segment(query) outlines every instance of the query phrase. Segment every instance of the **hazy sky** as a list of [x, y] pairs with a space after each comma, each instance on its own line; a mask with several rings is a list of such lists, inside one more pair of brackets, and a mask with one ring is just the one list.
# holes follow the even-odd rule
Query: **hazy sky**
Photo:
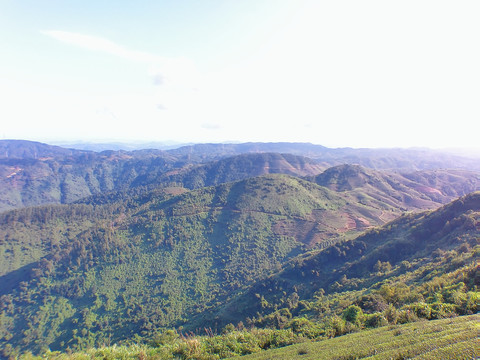
[[95, 1], [91, 0], [0, 0], [0, 137], [46, 141], [85, 141], [128, 140], [197, 142], [256, 141], [303, 141], [329, 146], [376, 147], [416, 146], [439, 147], [480, 147], [480, 1], [404, 0], [353, 1], [247, 0]]

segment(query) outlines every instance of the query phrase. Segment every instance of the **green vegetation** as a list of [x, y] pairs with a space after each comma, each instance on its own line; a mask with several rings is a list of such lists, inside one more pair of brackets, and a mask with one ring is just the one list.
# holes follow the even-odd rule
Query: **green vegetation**
[[[0, 211], [44, 204], [72, 203], [88, 196], [120, 191], [119, 197], [124, 192], [133, 189], [146, 192], [155, 187], [179, 186], [191, 189], [195, 189], [248, 178], [269, 173], [283, 173], [300, 176], [317, 174], [325, 167], [308, 158], [286, 154], [247, 154], [214, 161], [208, 157], [204, 159], [193, 159], [190, 155], [179, 154], [173, 156], [166, 152], [153, 150], [126, 152], [107, 151], [100, 153], [70, 150], [34, 143], [29, 145], [22, 141], [19, 146], [28, 147], [23, 150], [18, 149], [14, 144], [10, 146], [0, 139]], [[2, 154], [2, 144], [7, 147]]]
[[[295, 238], [295, 232], [285, 233], [275, 224], [293, 222], [302, 217], [303, 223], [315, 207], [324, 206], [328, 192], [313, 184], [289, 177], [280, 175], [244, 181], [172, 196], [167, 193], [142, 194], [111, 203], [107, 201], [102, 205], [81, 204], [31, 208], [4, 213], [0, 218], [2, 239], [7, 239], [0, 246], [7, 260], [2, 264], [3, 284], [1, 302], [3, 313], [3, 335], [0, 341], [38, 352], [45, 349], [80, 348], [117, 341], [139, 334], [148, 334], [159, 328], [183, 324], [189, 318], [225, 303], [234, 294], [280, 268], [284, 262], [304, 251], [306, 246]], [[338, 205], [331, 203], [333, 210]]]
[[[400, 215], [404, 209], [430, 208], [448, 198], [419, 193], [419, 183], [406, 184], [400, 175], [385, 174], [348, 165], [331, 168], [311, 181], [277, 173], [250, 178], [249, 172], [309, 171], [315, 167], [311, 161], [289, 155], [265, 154], [246, 155], [178, 169], [177, 155], [141, 153], [142, 163], [124, 153], [107, 152], [100, 156], [82, 152], [83, 166], [73, 167], [75, 153], [65, 153], [61, 157], [70, 170], [63, 169], [62, 192], [56, 193], [66, 202], [81, 198], [73, 204], [32, 207], [0, 213], [0, 357], [68, 356], [55, 351], [74, 352], [77, 358], [114, 357], [212, 359], [253, 353], [299, 343], [307, 347], [298, 350], [298, 356], [309, 356], [308, 343], [372, 329], [426, 320], [452, 319], [477, 313], [480, 305], [478, 257], [480, 253], [480, 193], [472, 193], [434, 211], [405, 214], [381, 227], [374, 227]], [[456, 351], [467, 343], [439, 343], [443, 351]], [[56, 168], [48, 159], [33, 159], [33, 166]], [[85, 177], [83, 170], [96, 168]], [[232, 182], [238, 177], [247, 179]]]
[[303, 359], [310, 360], [333, 359], [405, 359], [409, 358], [422, 359], [474, 359], [480, 352], [480, 346], [478, 342], [479, 321], [480, 317], [476, 315], [439, 320], [428, 322], [418, 322], [402, 325], [385, 326], [377, 329], [359, 332], [327, 340], [314, 342], [308, 342], [246, 356], [243, 359], [265, 359]]
[[161, 329], [182, 327], [187, 332], [208, 328], [215, 332], [230, 323], [288, 334], [290, 343], [306, 339], [336, 336], [366, 328], [425, 319], [434, 319], [476, 313], [479, 306], [477, 259], [479, 254], [478, 235], [480, 194], [472, 194], [434, 212], [406, 215], [382, 228], [372, 230], [353, 240], [339, 241], [331, 246], [308, 249], [295, 231], [286, 232], [284, 224], [307, 221], [315, 209], [336, 213], [346, 204], [332, 192], [311, 183], [283, 175], [267, 176], [176, 195], [163, 192], [129, 198], [125, 201], [94, 205], [81, 204], [28, 209], [5, 213], [0, 218], [3, 237], [2, 250], [11, 260], [3, 264], [1, 307], [0, 343], [11, 352], [29, 350], [37, 354], [47, 350], [84, 349], [105, 344], [121, 343], [130, 339], [150, 339]]
[[[259, 281], [244, 294], [240, 295], [220, 309], [217, 316], [233, 320], [244, 314], [254, 317], [253, 322], [258, 325], [278, 325], [287, 322], [293, 316], [306, 314], [320, 322], [331, 316], [340, 316], [349, 305], [359, 305], [368, 316], [377, 316], [391, 304], [397, 310], [429, 319], [456, 314], [476, 313], [478, 306], [479, 271], [476, 266], [479, 254], [480, 193], [475, 193], [434, 212], [407, 215], [381, 228], [374, 229], [353, 240], [338, 243], [321, 251], [303, 255], [291, 260], [280, 272], [264, 280]], [[457, 295], [448, 295], [441, 290], [449, 287], [457, 289]], [[295, 306], [290, 305], [292, 296], [300, 299]], [[372, 317], [369, 322], [383, 322], [381, 318]]]
[[186, 335], [170, 330], [157, 334], [153, 340], [146, 344], [139, 344], [104, 346], [70, 354], [48, 351], [41, 356], [35, 357], [30, 352], [19, 356], [20, 360], [48, 358], [54, 360], [135, 359], [184, 359], [211, 360], [242, 356], [242, 359], [307, 359], [311, 360], [332, 359], [360, 359], [364, 358], [381, 359], [404, 359], [408, 358], [431, 359], [473, 359], [480, 351], [478, 336], [480, 316], [472, 315], [455, 318], [418, 322], [400, 325], [390, 325], [333, 338], [319, 337], [313, 340], [294, 333], [293, 329], [283, 330], [256, 329], [242, 330], [227, 327], [221, 335], [206, 335], [202, 336]]

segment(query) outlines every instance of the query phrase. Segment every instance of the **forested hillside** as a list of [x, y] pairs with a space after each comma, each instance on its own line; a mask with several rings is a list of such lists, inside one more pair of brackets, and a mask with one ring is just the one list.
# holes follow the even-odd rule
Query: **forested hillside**
[[[282, 271], [257, 284], [221, 311], [219, 318], [229, 316], [233, 318], [251, 315], [259, 324], [286, 321], [293, 315], [308, 314], [315, 318], [324, 318], [340, 314], [349, 305], [358, 305], [367, 313], [381, 312], [392, 304], [398, 310], [402, 308], [413, 310], [416, 316], [431, 318], [442, 317], [455, 310], [460, 314], [475, 313], [480, 305], [480, 294], [477, 289], [480, 284], [480, 273], [477, 265], [480, 253], [480, 192], [468, 195], [435, 211], [404, 215], [380, 228], [372, 229], [350, 241], [341, 242], [319, 252], [302, 255], [289, 262]], [[293, 307], [290, 300], [293, 296], [297, 299], [312, 299], [306, 302], [297, 302]], [[247, 300], [257, 296], [257, 303]], [[443, 305], [444, 301], [452, 305]]]
[[[392, 304], [402, 315], [403, 306], [412, 306], [417, 317], [424, 313], [465, 314], [476, 311], [478, 278], [474, 264], [478, 256], [480, 194], [475, 193], [434, 212], [406, 215], [382, 228], [376, 228], [355, 239], [355, 235], [382, 221], [380, 215], [386, 210], [348, 201], [352, 197], [305, 180], [284, 175], [269, 175], [187, 192], [177, 188], [158, 190], [109, 202], [50, 206], [17, 210], [3, 213], [0, 220], [2, 290], [1, 294], [2, 318], [0, 333], [2, 347], [40, 352], [46, 349], [79, 349], [127, 340], [139, 336], [150, 337], [165, 327], [204, 328], [220, 329], [231, 322], [283, 329], [300, 315], [313, 319], [316, 337], [334, 330], [327, 324], [350, 305], [362, 304], [365, 313], [374, 315]], [[440, 311], [435, 292], [452, 285], [460, 298], [442, 295]], [[400, 214], [401, 210], [391, 205], [385, 205], [390, 212]], [[391, 285], [392, 296], [381, 283], [387, 280]], [[426, 284], [430, 281], [440, 281], [440, 289]], [[339, 334], [349, 330], [349, 326], [340, 324]], [[463, 275], [463, 285], [458, 285], [459, 270]], [[370, 321], [384, 321], [376, 314]], [[407, 289], [397, 284], [408, 283]]]
[[[46, 344], [54, 348], [94, 345], [108, 338], [115, 342], [143, 331], [182, 324], [192, 316], [227, 302], [233, 295], [281, 268], [285, 262], [314, 246], [325, 247], [344, 233], [357, 229], [348, 227], [353, 207], [346, 216], [346, 201], [331, 191], [312, 183], [283, 175], [270, 175], [176, 195], [157, 193], [107, 205], [89, 205], [81, 204], [32, 208], [3, 213], [1, 220], [2, 253], [5, 260], [2, 267], [3, 303], [11, 307], [5, 318], [12, 327], [8, 327], [7, 338], [16, 345], [39, 344], [36, 351]], [[99, 331], [97, 324], [108, 324], [108, 330]], [[58, 310], [63, 314], [58, 324]], [[73, 332], [82, 328], [82, 333]]]

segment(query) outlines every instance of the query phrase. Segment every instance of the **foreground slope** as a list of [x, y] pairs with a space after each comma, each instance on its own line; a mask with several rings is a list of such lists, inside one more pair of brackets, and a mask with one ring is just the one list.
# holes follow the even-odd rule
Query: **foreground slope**
[[317, 360], [342, 359], [405, 359], [409, 358], [422, 359], [475, 359], [480, 353], [480, 345], [478, 341], [478, 335], [480, 318], [479, 314], [457, 318], [437, 320], [429, 322], [417, 322], [409, 324], [384, 327], [347, 335], [333, 339], [299, 344], [249, 355], [241, 358], [247, 360], [265, 360], [269, 359], [286, 360], [294, 359]]
[[[64, 353], [48, 351], [39, 359], [46, 358], [54, 360], [86, 359], [171, 359], [175, 357], [185, 359], [221, 359], [225, 358], [238, 359], [238, 355], [245, 354], [241, 359], [308, 359], [312, 360], [333, 359], [402, 359], [406, 358], [431, 359], [474, 359], [480, 352], [478, 341], [478, 334], [480, 317], [476, 315], [400, 325], [385, 326], [377, 329], [359, 332], [332, 339], [318, 339], [313, 341], [303, 338], [292, 339], [295, 345], [286, 346], [290, 342], [285, 342], [281, 348], [271, 349], [276, 335], [278, 340], [285, 341], [279, 338], [283, 332], [271, 332], [269, 337], [268, 331], [262, 332], [253, 330], [247, 331], [234, 331], [212, 336], [180, 337], [174, 332], [167, 332], [159, 336], [156, 343], [105, 346], [72, 353]], [[19, 357], [20, 360], [35, 359], [30, 353]]]

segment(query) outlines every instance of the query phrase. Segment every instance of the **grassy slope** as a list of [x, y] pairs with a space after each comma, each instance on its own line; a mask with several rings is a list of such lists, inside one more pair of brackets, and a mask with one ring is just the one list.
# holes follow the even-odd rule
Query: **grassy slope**
[[281, 360], [300, 359], [305, 360], [350, 359], [404, 359], [408, 358], [425, 359], [472, 359], [480, 355], [480, 345], [478, 339], [480, 315], [472, 315], [448, 319], [418, 322], [401, 325], [389, 326], [360, 332], [322, 341], [298, 344], [249, 355], [241, 358], [247, 360], [266, 360], [270, 359]]
[[[257, 348], [253, 354], [233, 357], [230, 359], [261, 360], [284, 360], [297, 359], [301, 360], [360, 359], [405, 359], [409, 358], [422, 359], [473, 359], [480, 354], [480, 346], [478, 338], [480, 315], [471, 315], [447, 319], [424, 321], [400, 325], [392, 325], [370, 330], [366, 330], [330, 339], [315, 341], [300, 340], [300, 343], [280, 348], [263, 351]], [[68, 354], [59, 352], [48, 352], [41, 357], [35, 357], [30, 354], [21, 355], [20, 360], [27, 360], [47, 358], [53, 360], [142, 359], [160, 360], [177, 358], [182, 359], [212, 360], [222, 358], [215, 354], [202, 352], [202, 339], [189, 338], [177, 339], [173, 344], [159, 345], [150, 345], [134, 344], [125, 346], [105, 346]], [[223, 346], [227, 348], [232, 345], [229, 341], [232, 335], [223, 335]], [[245, 343], [249, 340], [244, 334], [238, 333], [236, 338], [241, 341], [243, 335]]]

